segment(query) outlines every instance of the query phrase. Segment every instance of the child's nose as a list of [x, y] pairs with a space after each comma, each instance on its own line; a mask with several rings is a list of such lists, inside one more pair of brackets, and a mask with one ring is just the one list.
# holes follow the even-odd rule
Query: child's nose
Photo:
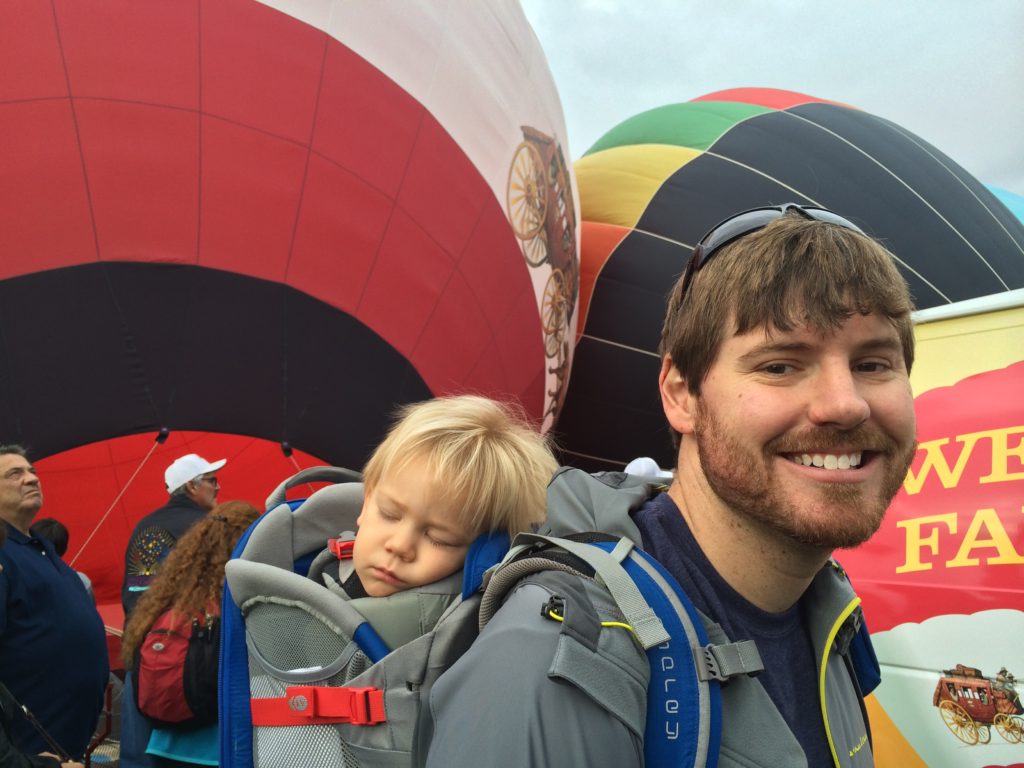
[[385, 545], [387, 551], [406, 561], [411, 560], [415, 555], [415, 549], [416, 537], [414, 532], [404, 526], [401, 526], [390, 535]]

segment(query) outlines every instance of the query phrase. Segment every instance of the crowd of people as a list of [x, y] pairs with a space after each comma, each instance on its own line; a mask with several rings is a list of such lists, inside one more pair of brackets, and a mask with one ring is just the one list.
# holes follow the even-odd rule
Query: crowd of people
[[[848, 220], [818, 208], [789, 205], [742, 212], [721, 223], [702, 238], [669, 296], [661, 344], [662, 367], [657, 385], [678, 456], [662, 491], [654, 494], [631, 515], [647, 551], [668, 570], [696, 606], [711, 634], [756, 643], [765, 671], [731, 689], [725, 700], [719, 765], [873, 765], [868, 722], [856, 676], [839, 660], [829, 634], [856, 595], [830, 557], [834, 549], [864, 543], [877, 529], [915, 453], [915, 421], [908, 375], [914, 359], [911, 298], [889, 252]], [[331, 576], [339, 599], [387, 598], [460, 572], [470, 543], [482, 532], [529, 530], [545, 518], [545, 487], [558, 467], [547, 441], [515, 406], [468, 394], [406, 406], [365, 468], [364, 502], [353, 539], [351, 566]], [[0, 568], [0, 676], [5, 745], [25, 759], [0, 765], [77, 765], [93, 734], [108, 677], [105, 636], [85, 579], [62, 562], [54, 527], [32, 528], [43, 501], [39, 478], [19, 446], [0, 446]], [[573, 602], [536, 580], [523, 580], [477, 639], [430, 692], [432, 738], [425, 756], [428, 766], [599, 765], [640, 766], [644, 735], [586, 688], [549, 673], [571, 623], [551, 621], [536, 610], [545, 598]], [[170, 610], [206, 619], [219, 611], [225, 561], [259, 511], [242, 501], [217, 504], [223, 460], [211, 462], [191, 453], [174, 461], [165, 472], [168, 502], [138, 522], [127, 547], [122, 598], [126, 621], [121, 653], [129, 671], [158, 617]], [[154, 725], [138, 710], [132, 671], [127, 672], [122, 700], [120, 758], [124, 767], [217, 765], [217, 725], [183, 729]], [[33, 721], [12, 710], [12, 701], [29, 707]]]

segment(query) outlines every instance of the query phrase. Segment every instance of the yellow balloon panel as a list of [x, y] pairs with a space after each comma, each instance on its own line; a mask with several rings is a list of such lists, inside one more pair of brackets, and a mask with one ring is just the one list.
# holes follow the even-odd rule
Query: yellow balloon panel
[[665, 145], [646, 144], [613, 148], [581, 158], [574, 166], [580, 191], [581, 219], [634, 228], [651, 200], [669, 177], [702, 152], [689, 148]]

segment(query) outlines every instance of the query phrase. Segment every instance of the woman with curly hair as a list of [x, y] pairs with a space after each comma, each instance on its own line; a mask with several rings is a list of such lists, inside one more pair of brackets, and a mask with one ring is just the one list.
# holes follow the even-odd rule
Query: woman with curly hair
[[[121, 655], [127, 666], [132, 669], [145, 636], [164, 613], [172, 609], [186, 616], [219, 617], [225, 565], [239, 539], [260, 513], [254, 506], [244, 501], [231, 501], [216, 506], [181, 538], [162, 564], [159, 571], [131, 613], [122, 638]], [[147, 749], [157, 766], [217, 765], [219, 756], [217, 724], [194, 727], [155, 727]]]

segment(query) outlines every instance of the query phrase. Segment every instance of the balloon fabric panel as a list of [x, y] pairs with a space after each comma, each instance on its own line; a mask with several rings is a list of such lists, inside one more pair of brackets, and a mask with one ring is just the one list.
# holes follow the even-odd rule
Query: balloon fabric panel
[[196, 263], [200, 220], [200, 119], [195, 112], [127, 102], [83, 99], [75, 102], [75, 118], [95, 230], [96, 246], [100, 258], [107, 261], [136, 260], [143, 253], [152, 261]]
[[631, 230], [627, 228], [595, 221], [582, 223], [582, 229], [587, 230], [585, 235], [581, 236], [581, 242], [584, 246], [581, 251], [580, 260], [580, 304], [577, 343], [584, 331], [591, 297], [596, 283], [607, 260], [624, 238], [630, 234]]
[[657, 356], [668, 293], [676, 278], [685, 270], [687, 251], [676, 244], [651, 236], [640, 230], [635, 230], [622, 240], [603, 266], [591, 298], [591, 308], [585, 329], [587, 335]]
[[757, 105], [722, 102], [686, 102], [657, 108], [628, 119], [603, 135], [583, 156], [591, 155], [615, 147], [662, 144], [689, 148], [704, 151], [735, 124], [771, 110]]
[[716, 101], [721, 102], [735, 102], [761, 106], [772, 109], [785, 110], [799, 105], [815, 103], [833, 104], [851, 109], [857, 108], [842, 103], [824, 99], [796, 92], [778, 89], [760, 88], [735, 88], [714, 92], [695, 98], [692, 102]]
[[[736, 128], [714, 145], [714, 153], [751, 167], [786, 185], [817, 204], [859, 219], [873, 234], [888, 233], [886, 244], [904, 265], [904, 271], [919, 306], [929, 306], [1007, 289], [979, 259], [978, 269], [971, 268], [972, 281], [964, 282], [965, 259], [978, 259], [972, 248], [947, 224], [949, 217], [966, 223], [966, 216], [955, 211], [957, 197], [963, 194], [959, 181], [952, 179], [925, 150], [878, 124], [869, 114], [823, 105], [800, 107], [815, 117], [815, 123], [784, 112], [771, 113]], [[918, 227], [900, 227], [905, 220], [920, 222]], [[1018, 268], [1024, 280], [1024, 266]]]
[[656, 456], [665, 467], [664, 456], [671, 454], [671, 441], [660, 403], [657, 381], [661, 363], [659, 358], [583, 336], [579, 343], [573, 369], [573, 383], [578, 378], [587, 384], [586, 388], [570, 388], [572, 395], [567, 400], [559, 421], [559, 434], [571, 435], [571, 440], [558, 441], [567, 462], [595, 470], [621, 470], [628, 461], [638, 456]]
[[54, 13], [52, 4], [21, 2], [14, 17], [18, 24], [8, 23], [0, 24], [0, 71], [5, 75], [0, 80], [0, 101], [6, 110], [14, 103], [40, 98], [47, 99], [63, 98], [67, 96], [67, 79], [56, 28], [53, 22]]
[[[947, 239], [957, 246], [966, 248], [977, 257], [977, 265], [960, 264], [957, 276], [950, 282], [955, 285], [962, 281], [963, 269], [982, 277], [988, 269], [992, 274], [991, 293], [1024, 286], [1024, 231], [1016, 220], [999, 206], [984, 206], [985, 188], [954, 161], [926, 142], [893, 123], [856, 110], [811, 103], [794, 109], [789, 112], [819, 125], [849, 141], [919, 195], [924, 205], [935, 209], [935, 213], [948, 227]], [[961, 206], [957, 197], [965, 192], [969, 196], [977, 198], [981, 205]], [[968, 189], [957, 189], [957, 182]]]
[[81, 155], [77, 143], [74, 121], [69, 101], [43, 101], [3, 104], [0, 124], [0, 144], [3, 148], [3, 170], [0, 174], [0, 195], [5, 202], [0, 208], [0, 248], [5, 256], [0, 262], [0, 279], [97, 259], [97, 247], [94, 237], [88, 193], [82, 173]]
[[[129, 0], [102, 2], [59, 2], [48, 6], [36, 4], [45, 9], [47, 30], [38, 30], [46, 46], [54, 46], [48, 52], [61, 65], [61, 95], [109, 101], [120, 101], [194, 112], [201, 108], [200, 93], [203, 85], [200, 68], [200, 33], [202, 4], [196, 0], [184, 0], [168, 3], [136, 3]], [[22, 77], [21, 71], [4, 70], [14, 81]]]
[[350, 170], [321, 155], [310, 154], [303, 191], [303, 198], [288, 263], [287, 282], [297, 289], [355, 316], [393, 215], [394, 201]]
[[311, 149], [391, 198], [397, 198], [420, 125], [427, 111], [421, 105], [393, 81], [344, 45], [329, 45], [326, 55]]
[[646, 145], [641, 147], [614, 147], [580, 159], [576, 165], [577, 180], [586, 179], [581, 184], [581, 209], [588, 211], [588, 220], [628, 227], [635, 226], [649, 203], [672, 173], [700, 154], [692, 149], [658, 145]]
[[[27, 442], [37, 458], [114, 435], [160, 429], [204, 429], [225, 433], [279, 436], [333, 463], [358, 467], [386, 429], [384, 416], [398, 403], [426, 399], [431, 393], [413, 367], [377, 334], [352, 318], [287, 287], [226, 272], [173, 265], [105, 264], [52, 271], [0, 282], [0, 320], [5, 328], [19, 327], [17, 339], [5, 333], [0, 341], [6, 365], [0, 375], [0, 395], [12, 406], [0, 412], [0, 431], [7, 440]], [[49, 298], [46, 307], [35, 299], [42, 294]]]
[[679, 255], [683, 264], [699, 240], [711, 227], [739, 210], [775, 202], [807, 202], [801, 196], [779, 182], [747, 167], [711, 153], [704, 153], [694, 159], [667, 180], [659, 192], [651, 201], [637, 225], [637, 229], [657, 234], [679, 244], [684, 252]]

